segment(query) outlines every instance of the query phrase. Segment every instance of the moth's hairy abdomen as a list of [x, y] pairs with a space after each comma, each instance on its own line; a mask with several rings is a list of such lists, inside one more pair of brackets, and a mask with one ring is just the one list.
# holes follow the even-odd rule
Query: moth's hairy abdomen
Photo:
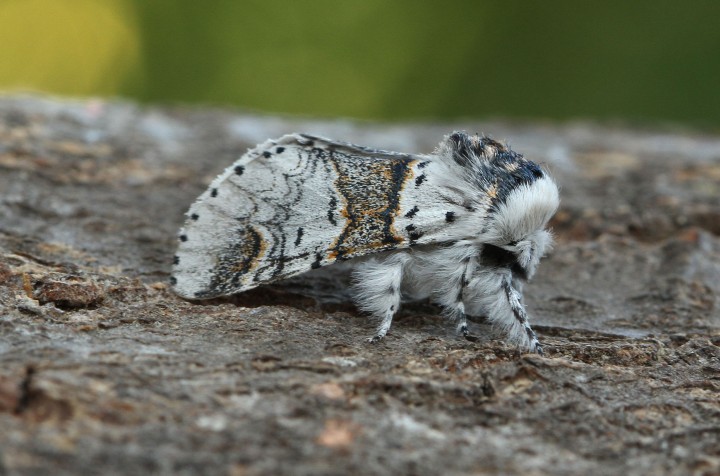
[[457, 321], [460, 333], [467, 334], [466, 314], [485, 314], [517, 344], [530, 350], [540, 350], [521, 301], [519, 280], [530, 279], [552, 240], [545, 227], [559, 204], [557, 186], [539, 166], [492, 139], [455, 132], [446, 137], [432, 155], [419, 155], [377, 150], [302, 134], [293, 134], [265, 142], [251, 150], [217, 177], [188, 211], [175, 258], [172, 281], [177, 294], [190, 299], [203, 299], [237, 293], [340, 261], [366, 257], [354, 273], [356, 298], [361, 308], [381, 320], [374, 341], [386, 335], [404, 293], [427, 296], [443, 306], [448, 316]]

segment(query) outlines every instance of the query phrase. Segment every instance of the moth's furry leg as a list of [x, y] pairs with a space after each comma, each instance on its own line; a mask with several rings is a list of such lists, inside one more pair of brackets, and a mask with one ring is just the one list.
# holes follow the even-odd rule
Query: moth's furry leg
[[373, 259], [362, 264], [354, 271], [353, 276], [356, 303], [364, 311], [370, 313], [380, 321], [376, 334], [368, 341], [376, 342], [382, 339], [387, 333], [391, 325], [393, 316], [399, 308], [401, 297], [401, 286], [403, 278], [403, 267], [408, 258], [402, 253], [398, 253], [389, 256], [383, 260]]
[[470, 247], [457, 246], [453, 251], [454, 259], [450, 262], [460, 263], [448, 269], [447, 264], [440, 265], [445, 268], [442, 271], [443, 280], [438, 283], [439, 287], [434, 293], [435, 301], [443, 307], [448, 317], [454, 320], [457, 324], [457, 332], [465, 337], [469, 335], [465, 305], [465, 293], [466, 287], [469, 283], [469, 279], [476, 265], [476, 260], [473, 255], [475, 250]]
[[516, 291], [518, 293], [520, 302], [523, 307], [525, 306], [524, 291], [523, 292], [524, 286], [524, 282], [520, 279], [513, 279], [512, 282], [512, 286]]
[[543, 356], [544, 352], [535, 332], [531, 327], [529, 321], [524, 305], [522, 302], [523, 299], [521, 294], [514, 288], [510, 279], [507, 278], [503, 280], [503, 290], [514, 316], [523, 326], [529, 341], [529, 350], [537, 353]]
[[491, 322], [507, 332], [509, 339], [524, 348], [542, 355], [543, 351], [538, 339], [529, 322], [528, 316], [522, 303], [522, 296], [514, 286], [512, 275], [510, 271], [496, 270], [482, 270], [473, 275], [468, 286], [468, 292], [472, 314], [485, 312]]

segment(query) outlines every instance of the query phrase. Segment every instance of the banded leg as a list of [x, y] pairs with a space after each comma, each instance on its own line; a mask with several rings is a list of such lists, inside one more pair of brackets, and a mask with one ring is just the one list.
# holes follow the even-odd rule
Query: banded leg
[[463, 337], [468, 338], [469, 336], [469, 332], [467, 324], [467, 316], [465, 312], [465, 308], [463, 303], [459, 302], [457, 309], [453, 311], [456, 316], [457, 325], [456, 329], [457, 333], [462, 335]]
[[362, 265], [354, 272], [353, 277], [356, 302], [361, 309], [372, 314], [381, 322], [374, 336], [368, 340], [373, 343], [378, 342], [386, 335], [391, 326], [393, 316], [398, 310], [400, 305], [404, 258], [399, 254], [390, 257], [384, 261], [373, 260]]
[[509, 270], [479, 268], [472, 277], [468, 286], [466, 303], [470, 314], [486, 315], [492, 324], [507, 332], [508, 339], [519, 346], [532, 352], [543, 353], [542, 348], [535, 333], [531, 327], [522, 300], [522, 295], [514, 286], [512, 274]]
[[448, 297], [453, 296], [455, 297], [450, 301], [445, 299], [441, 303], [444, 307], [448, 317], [457, 323], [456, 328], [457, 333], [462, 335], [467, 338], [469, 334], [467, 322], [467, 317], [463, 300], [465, 282], [463, 278], [458, 284], [458, 288], [456, 292], [448, 295]]
[[464, 300], [466, 288], [469, 283], [468, 277], [474, 265], [474, 262], [471, 257], [466, 256], [458, 267], [450, 272], [447, 281], [444, 282], [442, 287], [436, 293], [435, 298], [438, 303], [443, 306], [447, 315], [457, 323], [457, 332], [467, 338], [469, 334], [467, 323], [467, 318]]
[[436, 299], [439, 304], [443, 306], [446, 316], [457, 323], [456, 328], [457, 333], [462, 335], [467, 338], [469, 334], [467, 323], [467, 317], [463, 300], [464, 286], [461, 281], [458, 285], [458, 289], [455, 289], [450, 292], [440, 296]]
[[540, 355], [544, 355], [544, 352], [535, 332], [531, 327], [529, 321], [524, 305], [522, 303], [522, 295], [513, 287], [510, 279], [506, 277], [503, 279], [502, 288], [510, 308], [515, 318], [523, 327], [529, 341], [529, 351], [538, 353]]

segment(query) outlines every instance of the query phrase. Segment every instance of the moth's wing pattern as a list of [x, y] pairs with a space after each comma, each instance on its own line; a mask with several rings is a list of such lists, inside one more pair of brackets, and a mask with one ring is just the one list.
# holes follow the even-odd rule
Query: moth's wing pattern
[[[396, 218], [410, 214], [412, 197], [403, 196], [403, 190], [416, 179], [427, 157], [371, 149], [302, 134], [290, 134], [264, 143], [249, 151], [220, 175], [189, 209], [186, 223], [179, 236], [180, 242], [175, 261], [172, 281], [177, 293], [186, 298], [204, 299], [243, 291], [261, 284], [293, 276], [336, 261], [407, 246], [414, 244], [412, 230], [398, 229]], [[429, 234], [423, 241], [432, 240]]]

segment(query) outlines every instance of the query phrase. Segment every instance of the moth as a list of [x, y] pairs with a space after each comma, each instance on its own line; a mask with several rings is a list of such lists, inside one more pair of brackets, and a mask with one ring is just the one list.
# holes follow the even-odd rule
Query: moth
[[403, 298], [429, 298], [442, 307], [446, 316], [456, 322], [458, 333], [468, 337], [467, 316], [485, 316], [506, 334], [509, 341], [525, 350], [542, 353], [542, 348], [527, 316], [522, 295], [523, 282], [531, 278], [553, 239], [546, 226], [560, 204], [557, 184], [541, 167], [491, 138], [454, 132], [446, 136], [431, 155], [416, 155], [373, 149], [304, 134], [291, 134], [256, 146], [218, 176], [190, 208], [179, 241], [171, 282], [177, 295], [190, 299], [205, 299], [234, 294], [344, 260], [353, 260], [353, 294], [359, 307], [379, 320], [372, 343], [385, 337]]

